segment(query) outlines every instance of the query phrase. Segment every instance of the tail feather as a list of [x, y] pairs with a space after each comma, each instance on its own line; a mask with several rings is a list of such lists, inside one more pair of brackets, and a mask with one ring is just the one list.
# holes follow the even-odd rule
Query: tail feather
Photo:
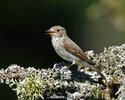
[[93, 65], [90, 65], [90, 67], [98, 73], [102, 78], [106, 80], [105, 76]]

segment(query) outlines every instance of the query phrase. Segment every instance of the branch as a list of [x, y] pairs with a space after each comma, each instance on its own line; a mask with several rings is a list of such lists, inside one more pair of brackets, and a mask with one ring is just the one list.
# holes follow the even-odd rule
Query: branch
[[[3, 84], [7, 84], [16, 92], [18, 99], [19, 100], [35, 100], [40, 98], [43, 99], [52, 99], [56, 98], [61, 99], [66, 99], [76, 100], [81, 99], [86, 100], [90, 99], [91, 100], [97, 99], [102, 100], [109, 100], [106, 95], [107, 95], [105, 87], [100, 81], [100, 77], [96, 72], [92, 71], [87, 67], [85, 67], [78, 72], [72, 68], [77, 68], [75, 67], [68, 69], [65, 63], [58, 63], [53, 66], [53, 68], [43, 69], [35, 69], [34, 67], [24, 68], [18, 65], [12, 65], [10, 66], [6, 69], [1, 69], [0, 72], [0, 83]], [[102, 53], [96, 54], [91, 50], [91, 51], [86, 52], [88, 58], [92, 58], [93, 62], [96, 63], [97, 68], [99, 68], [106, 78], [108, 82], [109, 86], [108, 94], [110, 97], [108, 98], [113, 98], [113, 100], [124, 100], [125, 96], [125, 48], [125, 44], [124, 44], [120, 46], [113, 46], [108, 48], [104, 48], [104, 50]]]

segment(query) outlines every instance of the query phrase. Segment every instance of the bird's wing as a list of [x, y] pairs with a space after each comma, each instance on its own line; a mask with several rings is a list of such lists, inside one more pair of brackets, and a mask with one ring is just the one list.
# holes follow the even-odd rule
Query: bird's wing
[[[87, 57], [86, 55], [81, 48], [77, 45], [75, 44], [77, 43], [75, 43], [67, 36], [66, 35], [64, 39], [63, 37], [63, 41], [65, 50], [68, 50], [66, 51], [76, 56], [89, 63], [90, 65], [91, 63], [91, 62]], [[70, 40], [70, 41], [69, 42], [69, 40]]]
[[[99, 71], [87, 57], [86, 55], [79, 46], [74, 43], [67, 35], [64, 39], [63, 37], [63, 41], [65, 50], [66, 50], [70, 53], [71, 53], [76, 56], [80, 58], [90, 64], [90, 67], [94, 70], [98, 72], [98, 75], [99, 73], [101, 77], [106, 80], [105, 76]], [[70, 41], [69, 42], [69, 40], [70, 40]]]

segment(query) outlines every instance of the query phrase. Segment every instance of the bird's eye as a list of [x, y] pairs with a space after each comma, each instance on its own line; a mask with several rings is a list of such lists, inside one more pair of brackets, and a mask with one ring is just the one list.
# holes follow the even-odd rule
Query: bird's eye
[[58, 32], [61, 30], [57, 29], [57, 33]]

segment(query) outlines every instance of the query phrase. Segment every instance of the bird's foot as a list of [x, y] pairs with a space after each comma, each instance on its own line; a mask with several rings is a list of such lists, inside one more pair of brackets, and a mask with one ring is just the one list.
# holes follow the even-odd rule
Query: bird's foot
[[72, 64], [68, 65], [68, 69], [69, 68], [74, 65], [75, 65], [75, 62], [72, 62]]

